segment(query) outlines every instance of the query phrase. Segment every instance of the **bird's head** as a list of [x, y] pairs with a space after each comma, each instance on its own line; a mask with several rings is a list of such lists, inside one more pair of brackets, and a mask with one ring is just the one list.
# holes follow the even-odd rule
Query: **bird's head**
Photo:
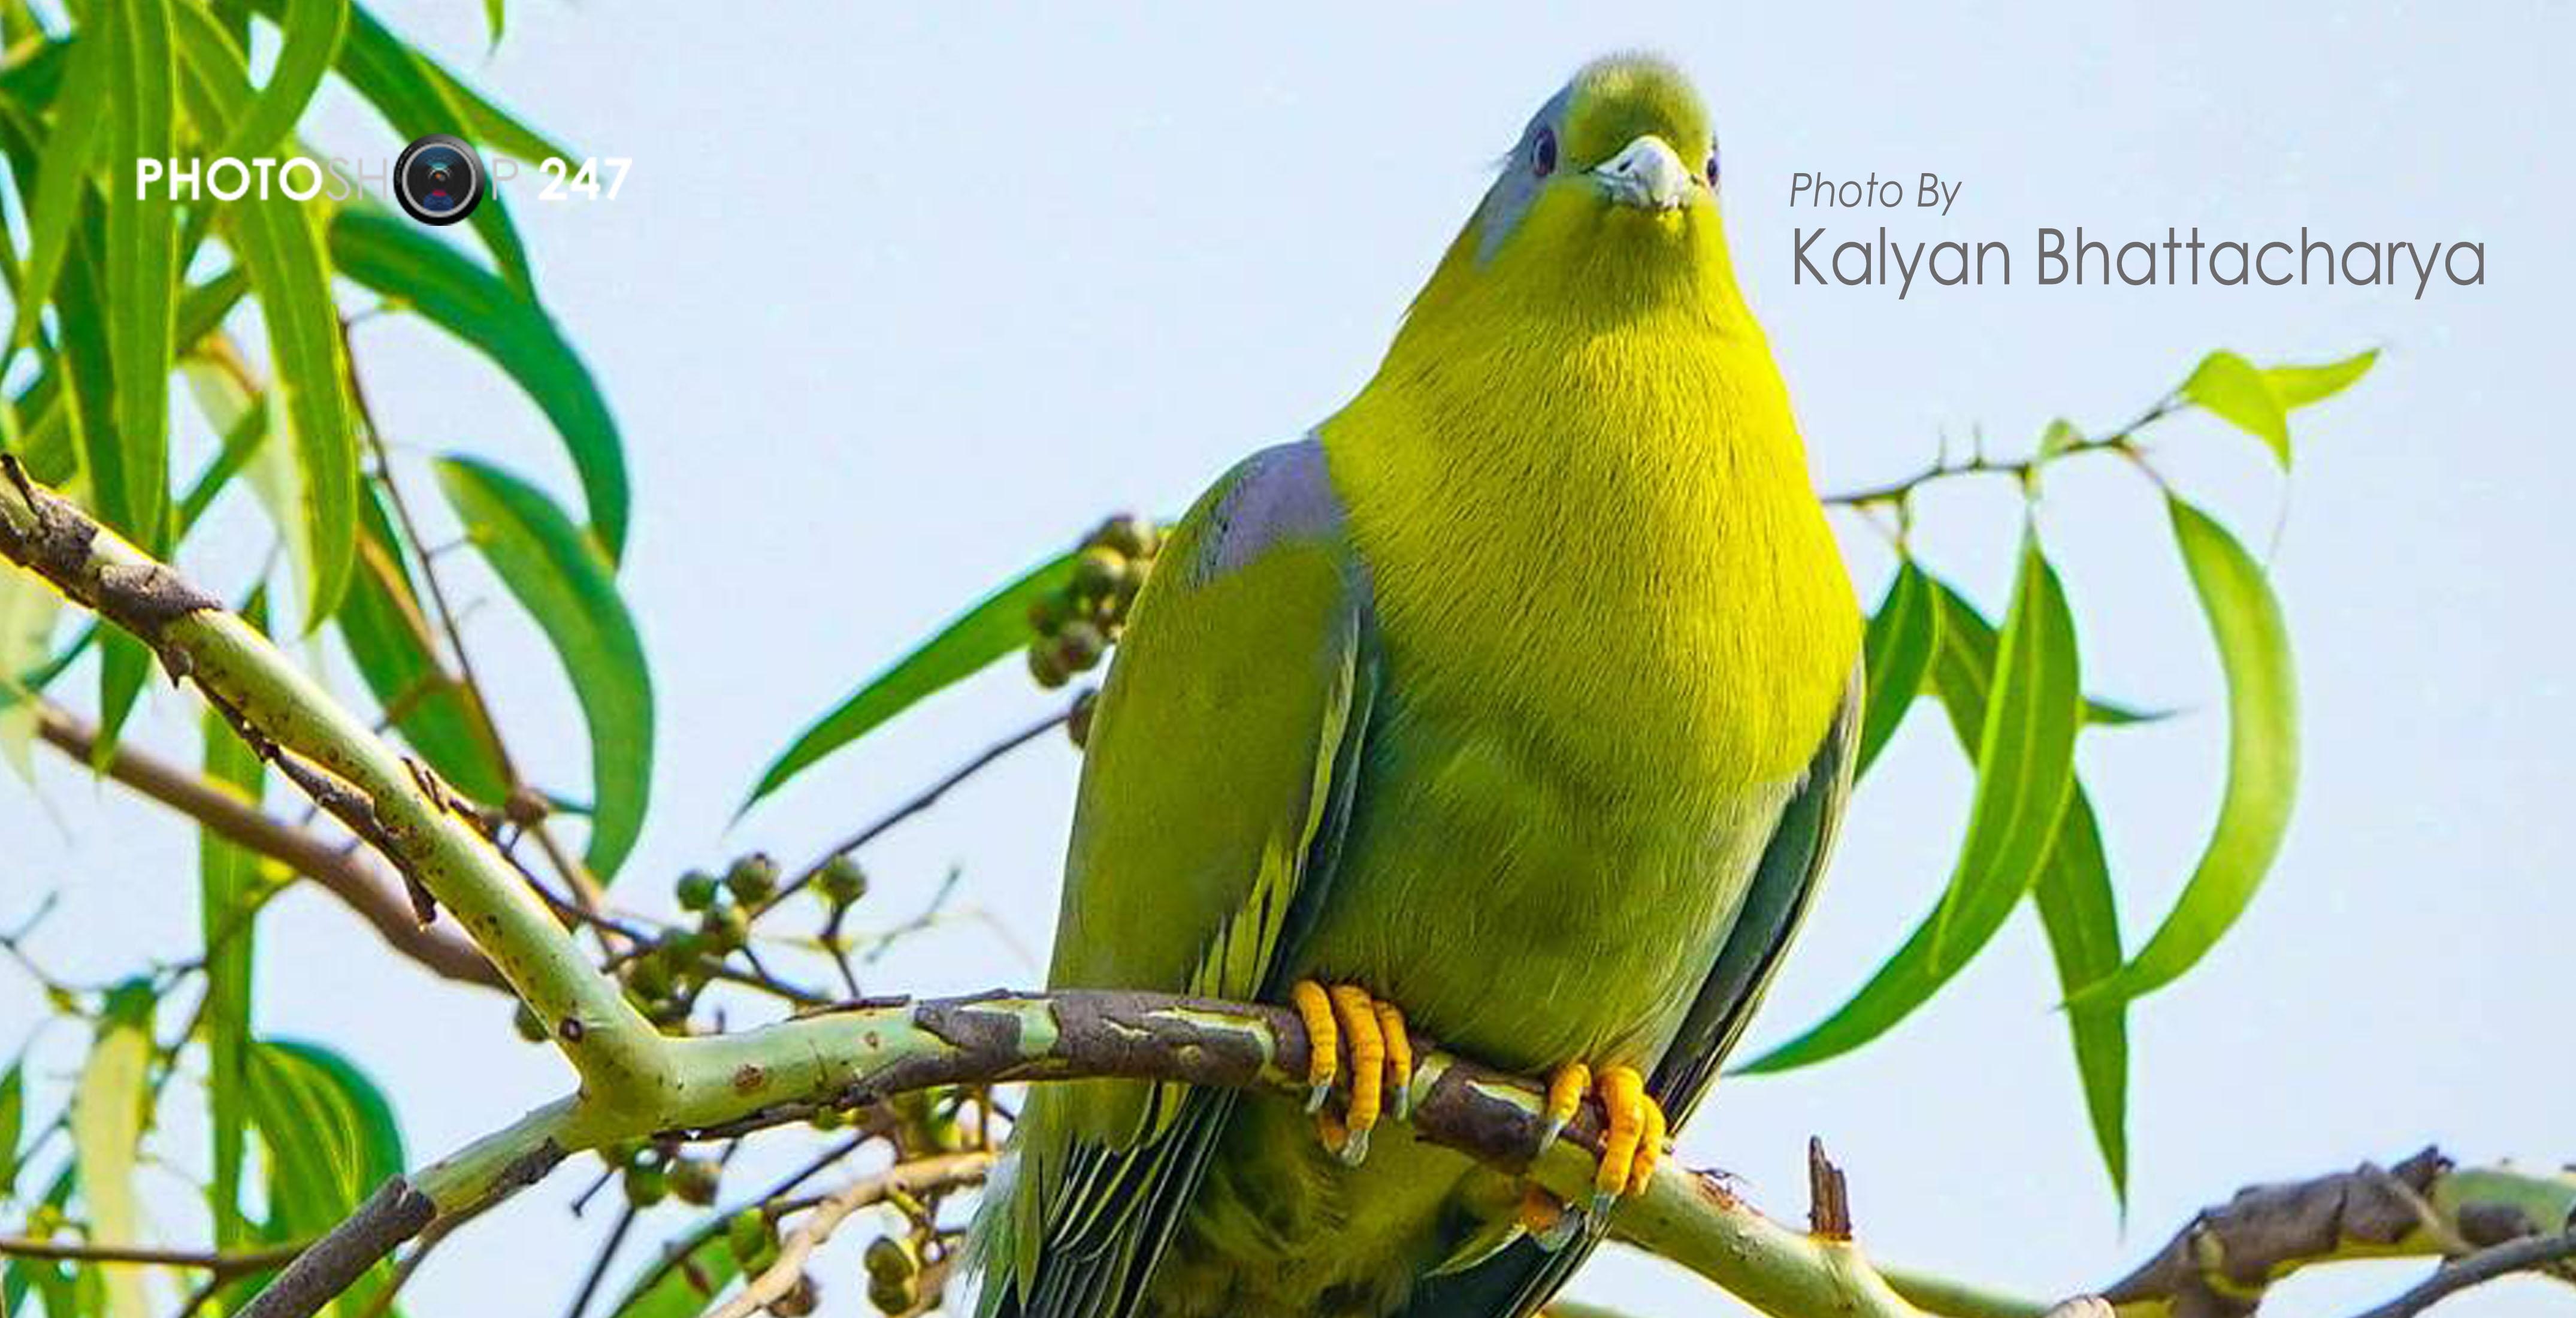
[[1721, 320], [1739, 308], [1718, 211], [1720, 157], [1708, 114], [1688, 79], [1673, 64], [1652, 55], [1624, 54], [1594, 60], [1540, 107], [1500, 166], [1499, 174], [1415, 307], [1417, 315], [1451, 299], [1483, 305], [1488, 297], [1508, 298], [1527, 311], [1558, 310], [1580, 320], [1614, 320], [1653, 308], [1694, 305]]

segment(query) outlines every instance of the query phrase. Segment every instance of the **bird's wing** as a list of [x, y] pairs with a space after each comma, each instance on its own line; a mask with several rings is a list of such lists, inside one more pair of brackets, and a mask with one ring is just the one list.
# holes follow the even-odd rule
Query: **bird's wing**
[[[1647, 1089], [1678, 1129], [1704, 1094], [1755, 1011], [1806, 911], [1830, 854], [1852, 783], [1863, 681], [1857, 666], [1829, 731], [1774, 828], [1740, 910], [1679, 1032], [1650, 1077]], [[1433, 1278], [1416, 1291], [1399, 1318], [1518, 1318], [1533, 1313], [1555, 1293], [1605, 1235], [1607, 1223], [1595, 1222], [1585, 1233], [1551, 1254], [1525, 1238], [1460, 1273]]]
[[[1377, 676], [1366, 594], [1319, 446], [1310, 440], [1257, 453], [1219, 482], [1174, 531], [1134, 608], [1094, 716], [1069, 853], [1050, 981], [1057, 988], [1140, 988], [1242, 1000], [1277, 992], [1273, 973], [1328, 885]], [[1019, 1163], [1001, 1217], [982, 1224], [986, 1312], [1064, 1318], [1127, 1314], [1171, 1236], [1233, 1102], [1231, 1093], [1125, 1081], [1088, 1081], [1037, 1087], [1016, 1130]]]

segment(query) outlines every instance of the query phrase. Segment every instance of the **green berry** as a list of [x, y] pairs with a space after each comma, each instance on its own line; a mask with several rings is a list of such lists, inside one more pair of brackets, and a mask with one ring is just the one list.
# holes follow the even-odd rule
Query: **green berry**
[[1091, 537], [1091, 543], [1110, 549], [1129, 559], [1148, 558], [1156, 552], [1158, 535], [1152, 523], [1133, 514], [1120, 514], [1107, 520]]
[[836, 904], [850, 905], [864, 898], [869, 886], [867, 875], [858, 863], [848, 855], [836, 855], [827, 862], [817, 878], [824, 894]]
[[725, 884], [737, 900], [746, 905], [756, 905], [767, 900], [776, 891], [780, 874], [778, 863], [765, 853], [754, 852], [735, 861], [725, 876]]
[[646, 1163], [628, 1165], [623, 1175], [623, 1187], [629, 1202], [639, 1208], [649, 1208], [661, 1202], [669, 1191], [668, 1179], [662, 1168]]
[[1083, 550], [1076, 558], [1072, 578], [1074, 595], [1083, 600], [1098, 600], [1113, 594], [1126, 567], [1126, 557], [1114, 550], [1096, 546]]
[[708, 951], [720, 956], [742, 946], [748, 936], [750, 923], [747, 914], [738, 906], [725, 905], [711, 909], [703, 916], [700, 935]]
[[767, 1247], [773, 1243], [772, 1225], [765, 1210], [757, 1205], [740, 1210], [726, 1224], [726, 1239], [728, 1250], [738, 1262], [747, 1266]]
[[916, 1306], [918, 1299], [917, 1286], [911, 1277], [899, 1279], [872, 1279], [869, 1289], [869, 1301], [882, 1313], [893, 1315], [908, 1313]]
[[1095, 666], [1106, 651], [1107, 639], [1101, 628], [1088, 621], [1078, 620], [1066, 624], [1056, 639], [1056, 657], [1060, 666], [1067, 672], [1085, 671]]
[[680, 877], [675, 886], [676, 898], [682, 909], [702, 912], [718, 900], [717, 879], [703, 870], [691, 870]]
[[871, 1277], [880, 1281], [912, 1278], [918, 1272], [918, 1264], [907, 1241], [894, 1236], [879, 1236], [867, 1246], [863, 1259], [865, 1268]]
[[819, 1303], [819, 1286], [809, 1273], [802, 1273], [786, 1294], [768, 1304], [767, 1311], [776, 1318], [803, 1318], [814, 1313]]
[[1043, 688], [1050, 689], [1061, 687], [1068, 679], [1069, 674], [1058, 658], [1056, 644], [1051, 641], [1038, 641], [1028, 648], [1028, 664], [1032, 678]]
[[1042, 595], [1031, 601], [1027, 617], [1032, 630], [1042, 636], [1051, 636], [1072, 614], [1072, 607], [1065, 595], [1059, 592]]
[[525, 1002], [517, 1004], [514, 1013], [514, 1025], [519, 1035], [525, 1040], [532, 1043], [546, 1042], [550, 1035], [544, 1023]]
[[675, 1160], [669, 1168], [668, 1180], [671, 1193], [682, 1202], [701, 1207], [710, 1206], [717, 1196], [720, 1183], [720, 1169], [711, 1159], [683, 1157]]

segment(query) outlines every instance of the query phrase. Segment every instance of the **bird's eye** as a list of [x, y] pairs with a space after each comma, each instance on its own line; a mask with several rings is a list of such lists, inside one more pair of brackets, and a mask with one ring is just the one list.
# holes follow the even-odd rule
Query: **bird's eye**
[[1558, 148], [1555, 136], [1551, 129], [1541, 128], [1531, 147], [1531, 166], [1535, 176], [1543, 178], [1552, 173], [1557, 163]]
[[1720, 173], [1719, 156], [1716, 148], [1712, 147], [1704, 166], [1704, 174], [1706, 182], [1713, 189], [1718, 185]]

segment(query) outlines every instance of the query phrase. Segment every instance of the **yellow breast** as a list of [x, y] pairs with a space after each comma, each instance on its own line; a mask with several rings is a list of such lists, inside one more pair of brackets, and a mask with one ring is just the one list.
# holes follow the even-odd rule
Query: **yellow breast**
[[1456, 315], [1409, 326], [1372, 385], [1321, 430], [1372, 584], [1395, 678], [1416, 712], [1473, 718], [1526, 733], [1524, 752], [1569, 760], [1565, 767], [1607, 785], [1669, 781], [1725, 790], [1796, 775], [1816, 751], [1856, 659], [1860, 625], [1849, 582], [1817, 501], [1778, 373], [1749, 318], [1723, 328], [1679, 305], [1603, 324]]

